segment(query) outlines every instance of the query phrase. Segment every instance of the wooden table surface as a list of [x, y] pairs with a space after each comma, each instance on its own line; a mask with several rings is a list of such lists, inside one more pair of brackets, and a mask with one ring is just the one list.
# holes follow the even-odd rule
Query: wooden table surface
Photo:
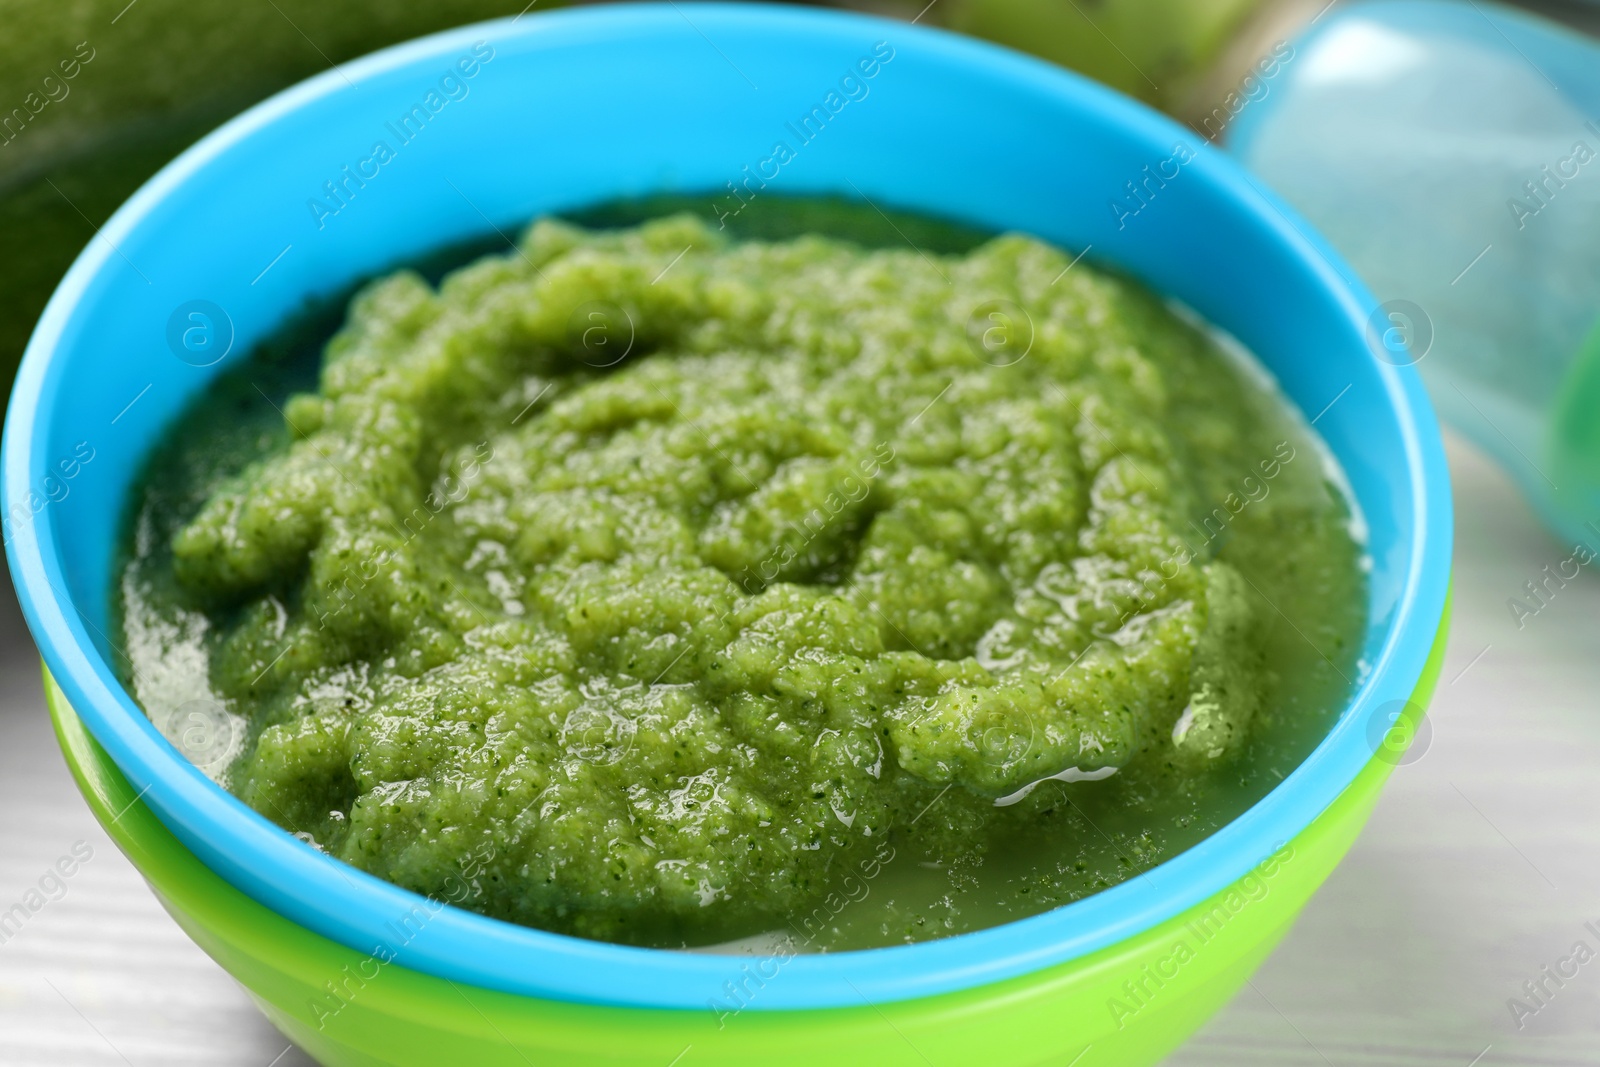
[[[1533, 577], [1572, 554], [1538, 527], [1505, 476], [1467, 446], [1451, 441], [1458, 511], [1454, 631], [1425, 754], [1395, 772], [1368, 829], [1271, 959], [1227, 1008], [1168, 1062], [1170, 1067], [1405, 1065], [1600, 1065], [1600, 957], [1583, 967], [1518, 1027], [1507, 1002], [1581, 940], [1600, 950], [1584, 923], [1600, 921], [1600, 580], [1586, 571], [1520, 627], [1506, 603]], [[93, 849], [61, 895], [0, 948], [0, 1063], [8, 1067], [306, 1067], [312, 1063], [260, 1017], [238, 986], [186, 939], [98, 827], [77, 794], [51, 737], [32, 649], [7, 601], [0, 627], [0, 912], [19, 900], [60, 857]]]

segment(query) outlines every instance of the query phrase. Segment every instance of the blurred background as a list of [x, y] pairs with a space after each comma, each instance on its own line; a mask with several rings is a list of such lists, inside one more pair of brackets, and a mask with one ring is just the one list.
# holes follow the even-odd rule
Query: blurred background
[[[561, 0], [420, 0], [402, 5], [366, 0], [252, 0], [230, 5], [185, 0], [0, 0], [0, 310], [0, 373], [8, 384], [38, 314], [72, 259], [122, 201], [182, 149], [238, 111], [312, 74], [392, 43], [466, 22], [549, 9]], [[955, 29], [1019, 49], [1074, 69], [1167, 111], [1209, 135], [1204, 119], [1233, 91], [1254, 60], [1318, 16], [1324, 0], [934, 0], [863, 0], [848, 7]], [[1593, 34], [1600, 31], [1600, 5], [1591, 0], [1529, 0], [1525, 8]], [[77, 60], [78, 74], [67, 79], [60, 64]]]
[[[1254, 981], [1170, 1063], [1182, 1066], [1251, 1064], [1600, 1064], [1600, 961], [1553, 985], [1544, 976], [1581, 941], [1600, 947], [1600, 656], [1600, 582], [1586, 571], [1532, 601], [1529, 586], [1570, 556], [1592, 501], [1557, 501], [1543, 494], [1545, 423], [1556, 409], [1579, 444], [1600, 442], [1600, 392], [1569, 389], [1600, 304], [1600, 163], [1524, 191], [1575, 137], [1600, 150], [1600, 0], [1530, 0], [1517, 9], [1469, 0], [1409, 4], [1346, 0], [862, 0], [853, 7], [987, 38], [1082, 72], [1163, 110], [1234, 153], [1334, 240], [1389, 308], [1375, 335], [1397, 362], [1418, 362], [1456, 431], [1447, 436], [1458, 508], [1452, 649], [1426, 727], [1395, 774], [1367, 832]], [[329, 66], [429, 31], [496, 16], [536, 16], [554, 0], [416, 0], [407, 4], [297, 0], [0, 0], [0, 375], [8, 385], [34, 323], [62, 273], [124, 198], [195, 139], [250, 104]], [[24, 894], [61, 855], [93, 852], [61, 900], [0, 946], [0, 1064], [306, 1066], [235, 985], [164, 914], [79, 800], [49, 732], [35, 655], [7, 581], [0, 586], [0, 911]], [[1495, 406], [1535, 355], [1552, 363], [1564, 399]], [[1526, 229], [1526, 212], [1551, 211], [1547, 238], [1518, 244], [1459, 225], [1481, 201], [1502, 226]], [[1545, 342], [1538, 326], [1560, 319], [1577, 325]], [[1465, 373], [1466, 353], [1498, 370]], [[1590, 449], [1590, 476], [1600, 483], [1600, 449]], [[1431, 254], [1453, 258], [1422, 276]]]

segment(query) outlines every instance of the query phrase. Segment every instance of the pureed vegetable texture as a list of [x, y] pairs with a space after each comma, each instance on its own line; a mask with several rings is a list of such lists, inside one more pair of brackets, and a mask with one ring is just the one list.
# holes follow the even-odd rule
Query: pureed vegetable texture
[[[486, 256], [432, 285], [404, 271], [364, 289], [325, 352], [316, 389], [289, 394], [293, 360], [268, 356], [224, 379], [151, 461], [119, 587], [130, 687], [155, 721], [257, 811], [353, 866], [497, 917], [582, 936], [661, 946], [706, 944], [781, 929], [815, 950], [925, 939], [1037, 912], [1122, 880], [1196, 841], [1262, 796], [1318, 739], [1346, 697], [1364, 622], [1364, 592], [1348, 509], [1309, 438], [1271, 393], [1149, 294], [1027, 237], [1001, 236], [964, 255], [819, 238], [740, 242], [685, 214], [607, 232], [540, 220], [513, 253]], [[855, 209], [799, 203], [792, 227], [852, 232]]]

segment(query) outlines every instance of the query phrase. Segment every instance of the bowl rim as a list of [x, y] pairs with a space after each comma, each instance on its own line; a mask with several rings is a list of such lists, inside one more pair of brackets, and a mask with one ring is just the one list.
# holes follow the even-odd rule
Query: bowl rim
[[[1445, 609], [1452, 535], [1448, 477], [1437, 423], [1415, 369], [1382, 364], [1369, 354], [1404, 443], [1412, 531], [1403, 587], [1381, 652], [1329, 734], [1289, 776], [1249, 810], [1183, 853], [1110, 889], [1039, 915], [937, 941], [788, 959], [785, 976], [748, 1005], [753, 1010], [788, 1010], [908, 999], [989, 983], [1081, 956], [1142, 930], [1227, 886], [1325, 810], [1373, 756], [1364, 718], [1384, 700], [1408, 698], [1426, 662]], [[79, 256], [53, 295], [26, 349], [11, 397], [0, 458], [0, 496], [10, 502], [44, 461], [53, 412], [41, 411], [47, 368], [77, 309], [125, 236], [195, 172], [259, 130], [316, 101], [393, 70], [436, 60], [492, 33], [497, 41], [531, 35], [584, 37], [611, 28], [661, 27], [694, 16], [694, 27], [814, 35], [837, 30], [889, 30], [951, 68], [1007, 79], [1155, 138], [1170, 139], [1185, 132], [1165, 117], [1080, 76], [1002, 48], [942, 31], [852, 13], [768, 5], [684, 2], [584, 8], [474, 24], [386, 48], [292, 86], [234, 118], [168, 164], [125, 203]], [[80, 613], [52, 579], [64, 570], [47, 507], [14, 533], [6, 549], [25, 617], [51, 673], [91, 731], [170, 828], [211, 867], [266, 905], [354, 948], [370, 948], [383, 922], [410, 912], [426, 899], [340, 863], [297, 841], [209, 780], [163, 739], [122, 688], [111, 681]], [[589, 941], [514, 925], [444, 905], [398, 956], [408, 967], [488, 988], [582, 1002], [706, 1010], [705, 992], [739, 976], [740, 957], [702, 955]], [[1222, 153], [1203, 145], [1191, 163], [1316, 273], [1359, 335], [1376, 303], [1322, 238]]]

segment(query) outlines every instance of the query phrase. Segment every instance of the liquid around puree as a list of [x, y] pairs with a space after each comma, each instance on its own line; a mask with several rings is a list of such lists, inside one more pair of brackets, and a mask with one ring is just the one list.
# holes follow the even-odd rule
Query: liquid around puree
[[[1025, 236], [1003, 235], [963, 252], [860, 245], [812, 233], [780, 241], [740, 240], [689, 214], [606, 230], [541, 219], [512, 252], [485, 256], [433, 283], [408, 270], [372, 283], [353, 300], [311, 383], [286, 341], [225, 378], [157, 451], [133, 510], [118, 595], [128, 685], [159, 726], [249, 805], [329, 854], [396, 883], [504, 919], [583, 936], [665, 947], [704, 944], [783, 928], [815, 950], [919, 940], [1031, 914], [1117, 882], [1191, 844], [1247, 807], [1310, 750], [1348, 695], [1365, 614], [1359, 546], [1318, 444], [1274, 393], [1142, 288]], [[850, 234], [854, 208], [796, 205], [794, 218]]]

